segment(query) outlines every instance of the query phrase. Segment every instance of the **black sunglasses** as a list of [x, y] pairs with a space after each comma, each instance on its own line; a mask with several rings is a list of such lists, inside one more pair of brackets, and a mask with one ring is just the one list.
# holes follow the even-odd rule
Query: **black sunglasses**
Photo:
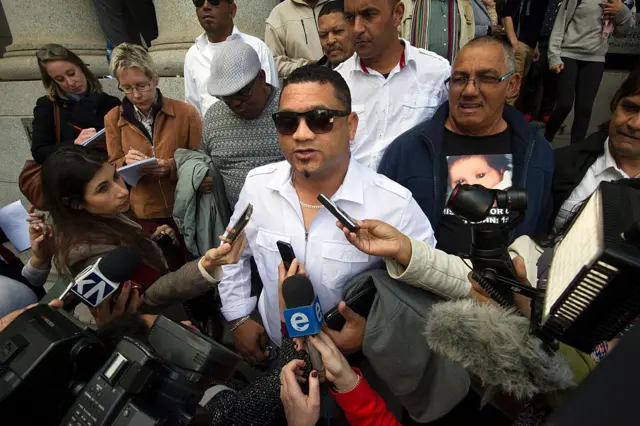
[[222, 0], [192, 0], [195, 7], [199, 8], [203, 6], [205, 2], [205, 1], [209, 3], [211, 6], [216, 7], [221, 5]]
[[334, 122], [334, 117], [347, 117], [351, 112], [326, 109], [315, 109], [304, 113], [290, 112], [283, 112], [275, 113], [272, 117], [278, 132], [282, 135], [293, 135], [297, 130], [299, 126], [300, 118], [304, 117], [307, 127], [315, 134], [322, 134], [330, 132], [333, 128]]
[[38, 50], [36, 54], [37, 58], [43, 61], [48, 60], [53, 58], [66, 57], [68, 56], [68, 50], [62, 46], [56, 45], [51, 46], [46, 46]]
[[248, 99], [251, 95], [252, 91], [257, 79], [257, 75], [255, 78], [240, 90], [230, 95], [224, 96], [219, 97], [222, 101], [227, 102], [234, 100], [244, 100]]

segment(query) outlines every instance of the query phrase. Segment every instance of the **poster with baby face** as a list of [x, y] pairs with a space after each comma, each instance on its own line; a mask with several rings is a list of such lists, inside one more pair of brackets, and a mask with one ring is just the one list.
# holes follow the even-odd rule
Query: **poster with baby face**
[[[513, 167], [512, 154], [499, 154], [495, 155], [460, 155], [447, 157], [448, 169], [449, 170], [447, 182], [447, 201], [457, 184], [467, 184], [471, 185], [478, 184], [490, 189], [497, 189], [504, 190], [512, 187], [512, 175]], [[492, 208], [490, 216], [483, 223], [507, 223], [509, 219], [507, 209]], [[453, 211], [445, 207], [444, 214], [449, 215], [453, 215]]]

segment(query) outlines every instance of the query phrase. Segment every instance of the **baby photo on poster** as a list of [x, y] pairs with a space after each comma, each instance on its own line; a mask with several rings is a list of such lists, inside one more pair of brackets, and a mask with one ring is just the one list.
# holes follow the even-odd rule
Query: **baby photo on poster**
[[[512, 180], [513, 163], [512, 158], [512, 154], [502, 154], [486, 155], [459, 155], [447, 157], [448, 169], [447, 192], [447, 200], [453, 190], [458, 184], [481, 185], [489, 189], [497, 189], [504, 190], [509, 188], [513, 185]], [[501, 209], [493, 209], [486, 222], [495, 223], [503, 223], [508, 220], [508, 211]], [[450, 209], [446, 208], [444, 213], [447, 215], [453, 214]]]

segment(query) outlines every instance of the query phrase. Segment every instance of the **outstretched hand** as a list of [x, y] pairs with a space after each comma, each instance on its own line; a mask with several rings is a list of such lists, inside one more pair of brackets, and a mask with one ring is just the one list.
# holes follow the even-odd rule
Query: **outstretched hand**
[[342, 230], [347, 240], [362, 252], [375, 256], [393, 258], [400, 264], [406, 267], [410, 262], [412, 251], [410, 238], [392, 226], [384, 222], [377, 220], [356, 221], [360, 228], [357, 232], [351, 232], [341, 223], [337, 221], [337, 226]]
[[346, 305], [345, 301], [341, 301], [338, 306], [338, 311], [347, 322], [340, 331], [332, 330], [325, 326], [323, 330], [331, 339], [344, 355], [349, 355], [359, 351], [362, 347], [366, 326], [366, 319], [358, 314]]

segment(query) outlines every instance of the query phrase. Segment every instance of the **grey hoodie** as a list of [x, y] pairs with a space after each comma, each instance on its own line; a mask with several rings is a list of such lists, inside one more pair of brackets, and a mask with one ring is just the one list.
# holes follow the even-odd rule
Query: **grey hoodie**
[[[570, 58], [576, 60], [592, 62], [605, 62], [605, 56], [609, 47], [609, 39], [602, 37], [603, 17], [602, 10], [599, 4], [601, 0], [566, 0], [558, 12], [550, 39], [548, 56], [550, 69], [563, 63], [561, 57]], [[613, 36], [622, 37], [629, 33], [635, 25], [635, 5], [633, 12], [627, 6], [623, 6], [621, 10], [613, 17], [614, 29]]]

